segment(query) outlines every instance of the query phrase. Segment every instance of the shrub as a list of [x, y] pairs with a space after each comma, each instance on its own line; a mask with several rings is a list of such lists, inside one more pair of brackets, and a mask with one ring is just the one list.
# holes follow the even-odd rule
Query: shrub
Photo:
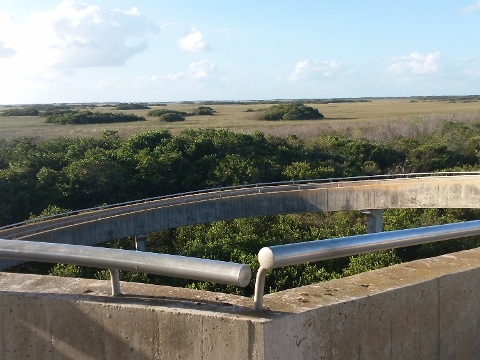
[[166, 122], [174, 122], [183, 121], [186, 119], [179, 113], [165, 113], [160, 116], [159, 117], [159, 121]]
[[194, 115], [213, 115], [215, 111], [210, 107], [206, 106], [201, 106], [199, 107], [194, 109], [192, 113]]
[[180, 114], [181, 116], [185, 116], [189, 115], [185, 112], [178, 111], [174, 110], [164, 109], [154, 109], [156, 110], [152, 110], [147, 113], [148, 116], [155, 116], [159, 117], [165, 114]]
[[47, 116], [45, 123], [55, 123], [64, 125], [67, 124], [88, 124], [111, 123], [126, 122], [145, 121], [146, 119], [142, 117], [131, 114], [125, 114], [119, 113], [115, 114], [111, 113], [96, 113], [89, 111], [69, 111], [61, 113], [55, 113]]
[[39, 114], [39, 110], [35, 108], [29, 107], [31, 108], [15, 108], [6, 110], [1, 113], [2, 116], [38, 116]]
[[318, 119], [322, 119], [325, 117], [318, 110], [313, 108], [297, 102], [275, 105], [274, 105], [264, 111], [259, 117], [259, 119], [264, 120], [274, 121], [281, 120], [301, 120]]

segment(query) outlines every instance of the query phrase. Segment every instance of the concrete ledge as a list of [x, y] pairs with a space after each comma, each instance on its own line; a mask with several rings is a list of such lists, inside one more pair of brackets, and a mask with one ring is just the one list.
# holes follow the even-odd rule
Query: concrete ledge
[[415, 359], [475, 359], [480, 351], [480, 248], [399, 265], [346, 278], [290, 290], [267, 296], [264, 303], [273, 310], [285, 312], [285, 316], [264, 324], [266, 351], [268, 359]]
[[258, 313], [251, 310], [252, 299], [223, 294], [140, 284], [122, 283], [122, 289], [127, 295], [116, 298], [109, 297], [109, 283], [105, 281], [50, 277], [20, 274], [0, 273], [0, 358], [5, 359], [203, 359], [407, 359], [474, 359], [480, 352], [480, 249], [475, 249], [399, 265], [346, 278], [267, 295], [264, 303], [269, 309]]

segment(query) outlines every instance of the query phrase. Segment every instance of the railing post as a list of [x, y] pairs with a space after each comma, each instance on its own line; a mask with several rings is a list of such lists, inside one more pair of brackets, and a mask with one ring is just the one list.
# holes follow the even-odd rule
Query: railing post
[[262, 310], [263, 304], [264, 289], [265, 285], [265, 280], [268, 269], [264, 268], [261, 265], [257, 273], [256, 277], [255, 288], [254, 299], [254, 303], [253, 308], [258, 311]]
[[135, 235], [135, 246], [137, 251], [143, 251], [143, 252], [147, 251], [146, 240], [146, 234], [137, 234], [139, 235]]
[[112, 292], [112, 296], [117, 296], [121, 295], [121, 292], [119, 278], [119, 270], [117, 269], [109, 269], [111, 281]]
[[365, 215], [366, 215], [366, 225], [367, 233], [375, 233], [382, 232], [383, 230], [383, 214], [384, 210], [382, 209], [375, 209], [373, 210], [364, 210], [360, 212]]

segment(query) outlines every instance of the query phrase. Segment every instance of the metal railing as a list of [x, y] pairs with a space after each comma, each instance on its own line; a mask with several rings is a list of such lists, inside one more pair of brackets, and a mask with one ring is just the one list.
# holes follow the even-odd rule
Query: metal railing
[[76, 245], [0, 239], [0, 258], [4, 258], [54, 263], [63, 263], [109, 269], [111, 275], [112, 295], [116, 296], [121, 294], [119, 279], [119, 270], [135, 271], [159, 275], [226, 284], [244, 287], [251, 281], [251, 270], [248, 265], [214, 260], [172, 255], [106, 248]]
[[263, 306], [265, 279], [268, 270], [281, 267], [353, 255], [370, 252], [396, 248], [476, 235], [480, 235], [480, 220], [432, 226], [410, 229], [360, 235], [330, 239], [265, 247], [259, 251], [258, 258], [260, 265], [256, 278], [254, 301], [254, 310], [261, 310]]

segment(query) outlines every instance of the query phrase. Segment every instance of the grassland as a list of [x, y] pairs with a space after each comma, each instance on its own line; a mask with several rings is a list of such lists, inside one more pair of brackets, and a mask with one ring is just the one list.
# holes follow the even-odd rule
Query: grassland
[[[72, 137], [100, 136], [105, 130], [113, 130], [123, 137], [155, 129], [167, 129], [176, 134], [184, 129], [203, 128], [223, 128], [238, 132], [252, 132], [258, 130], [268, 134], [280, 136], [296, 135], [302, 138], [308, 138], [321, 134], [338, 132], [356, 137], [364, 137], [381, 140], [393, 136], [409, 136], [410, 132], [429, 131], [442, 120], [480, 121], [480, 101], [452, 101], [429, 99], [397, 98], [393, 99], [373, 99], [361, 102], [338, 102], [323, 104], [307, 104], [318, 109], [326, 117], [322, 120], [300, 121], [280, 121], [274, 122], [257, 120], [258, 112], [270, 106], [266, 103], [232, 104], [208, 104], [215, 110], [215, 114], [210, 116], [188, 116], [184, 122], [168, 123], [160, 123], [156, 117], [148, 117], [148, 110], [127, 110], [122, 112], [146, 117], [145, 122], [93, 125], [61, 125], [45, 123], [45, 118], [26, 116], [8, 117], [0, 116], [0, 139], [9, 139], [21, 137], [50, 138], [61, 136]], [[190, 112], [200, 104], [182, 103], [169, 103], [158, 108]], [[116, 112], [113, 107], [98, 107], [93, 111]]]

